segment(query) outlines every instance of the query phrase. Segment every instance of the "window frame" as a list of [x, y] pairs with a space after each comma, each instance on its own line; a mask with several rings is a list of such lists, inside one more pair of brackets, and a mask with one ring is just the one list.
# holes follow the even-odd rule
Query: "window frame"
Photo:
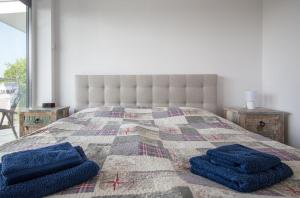
[[23, 2], [26, 6], [26, 82], [26, 107], [28, 107], [32, 106], [32, 11], [31, 0], [24, 1], [24, 0], [20, 2]]

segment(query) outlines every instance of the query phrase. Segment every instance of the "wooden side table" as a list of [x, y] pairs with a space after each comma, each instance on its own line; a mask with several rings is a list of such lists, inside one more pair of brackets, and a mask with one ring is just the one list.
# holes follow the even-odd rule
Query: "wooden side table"
[[59, 119], [70, 116], [69, 115], [69, 108], [71, 107], [65, 107], [45, 108], [38, 107], [36, 108], [23, 108], [19, 110], [19, 119], [20, 133], [20, 137], [30, 134], [43, 127]]
[[284, 129], [284, 119], [285, 113], [281, 111], [278, 111], [265, 108], [257, 108], [253, 110], [249, 110], [245, 108], [224, 108], [224, 117], [227, 119], [252, 132], [254, 132], [270, 138], [279, 142], [284, 143], [285, 132]]

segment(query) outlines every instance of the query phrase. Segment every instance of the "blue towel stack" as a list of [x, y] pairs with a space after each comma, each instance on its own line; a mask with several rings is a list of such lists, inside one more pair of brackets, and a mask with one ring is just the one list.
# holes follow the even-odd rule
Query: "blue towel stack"
[[82, 148], [78, 146], [74, 147], [69, 143], [64, 143], [55, 145], [38, 149], [18, 152], [2, 156], [2, 164], [0, 164], [0, 197], [11, 198], [27, 197], [28, 198], [37, 198], [52, 194], [67, 188], [84, 182], [97, 175], [100, 168], [95, 162], [88, 160]]
[[219, 147], [219, 148], [208, 150], [206, 155], [191, 158], [190, 161], [192, 173], [205, 177], [240, 192], [250, 192], [273, 185], [293, 175], [292, 170], [277, 157], [269, 154], [260, 152], [238, 144]]

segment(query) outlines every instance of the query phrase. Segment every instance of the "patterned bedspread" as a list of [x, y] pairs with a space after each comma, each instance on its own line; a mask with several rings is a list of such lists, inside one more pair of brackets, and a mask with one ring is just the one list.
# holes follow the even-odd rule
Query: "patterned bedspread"
[[[127, 198], [140, 197], [249, 197], [300, 197], [300, 151], [256, 134], [246, 131], [234, 124], [206, 111], [196, 108], [183, 107], [179, 108], [160, 108], [146, 109], [114, 107], [102, 107], [86, 109], [54, 123], [41, 130], [36, 134], [11, 142], [0, 147], [0, 156], [10, 152], [41, 147], [67, 141], [73, 144], [82, 146], [89, 158], [97, 162], [102, 168], [97, 177], [85, 183], [65, 190], [49, 197], [67, 197], [78, 198], [93, 197], [97, 198], [106, 197], [116, 198], [121, 197]], [[295, 175], [291, 178], [272, 187], [249, 194], [244, 194], [236, 192], [202, 177], [194, 175], [189, 172], [189, 157], [204, 154], [208, 149], [231, 143], [239, 143], [255, 149], [276, 155], [292, 167]]]

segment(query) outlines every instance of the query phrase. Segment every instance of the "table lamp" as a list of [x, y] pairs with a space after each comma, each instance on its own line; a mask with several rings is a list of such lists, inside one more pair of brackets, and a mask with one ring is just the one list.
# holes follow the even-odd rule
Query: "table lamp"
[[246, 105], [247, 109], [254, 109], [256, 108], [255, 104], [256, 98], [256, 91], [245, 91], [245, 93]]

